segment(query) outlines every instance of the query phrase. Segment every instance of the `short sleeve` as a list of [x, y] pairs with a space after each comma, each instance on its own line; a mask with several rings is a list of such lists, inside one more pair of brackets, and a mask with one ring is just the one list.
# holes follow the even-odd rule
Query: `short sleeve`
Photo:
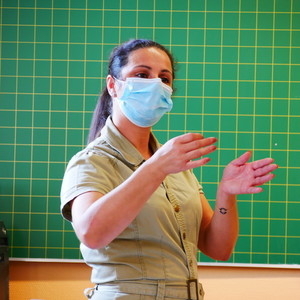
[[78, 196], [84, 193], [94, 191], [106, 194], [119, 184], [118, 177], [115, 172], [112, 159], [106, 156], [97, 154], [92, 151], [84, 150], [75, 155], [70, 161], [65, 172], [61, 189], [61, 212], [64, 218], [72, 222], [70, 202]]

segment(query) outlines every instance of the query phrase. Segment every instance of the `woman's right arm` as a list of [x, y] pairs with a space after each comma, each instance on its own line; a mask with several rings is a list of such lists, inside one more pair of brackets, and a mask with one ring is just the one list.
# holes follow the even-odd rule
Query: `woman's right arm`
[[217, 148], [213, 144], [217, 140], [214, 138], [206, 138], [205, 140], [201, 134], [189, 133], [172, 139], [164, 145], [126, 180], [120, 185], [105, 195], [97, 192], [89, 192], [79, 195], [73, 200], [72, 207], [72, 223], [75, 231], [80, 241], [90, 248], [94, 249], [101, 248], [107, 245], [121, 233], [134, 219], [138, 214], [145, 203], [155, 191], [168, 174], [175, 173], [198, 167], [207, 163], [210, 159], [208, 157], [197, 159], [212, 152]]

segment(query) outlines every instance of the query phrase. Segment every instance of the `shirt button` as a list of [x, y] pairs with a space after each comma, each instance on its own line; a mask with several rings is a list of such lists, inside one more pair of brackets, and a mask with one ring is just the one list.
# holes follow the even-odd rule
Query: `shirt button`
[[179, 212], [180, 210], [180, 206], [178, 205], [177, 204], [174, 208], [175, 212]]
[[193, 261], [191, 260], [189, 260], [189, 264], [191, 268], [193, 265]]
[[183, 238], [185, 241], [186, 237], [186, 233], [183, 233]]

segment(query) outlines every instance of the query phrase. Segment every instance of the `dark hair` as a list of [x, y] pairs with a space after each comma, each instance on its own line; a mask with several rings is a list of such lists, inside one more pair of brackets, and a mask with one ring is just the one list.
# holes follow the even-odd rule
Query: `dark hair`
[[[124, 43], [119, 46], [114, 48], [110, 56], [108, 67], [108, 74], [116, 78], [119, 78], [121, 70], [128, 62], [128, 58], [130, 53], [136, 50], [143, 48], [149, 48], [154, 47], [159, 49], [165, 52], [168, 56], [171, 61], [173, 80], [175, 76], [174, 64], [175, 65], [173, 57], [171, 53], [163, 46], [155, 41], [142, 39], [133, 39]], [[112, 100], [110, 95], [105, 85], [98, 99], [93, 115], [88, 138], [88, 142], [92, 141], [100, 135], [100, 131], [104, 126], [108, 117], [112, 112]]]

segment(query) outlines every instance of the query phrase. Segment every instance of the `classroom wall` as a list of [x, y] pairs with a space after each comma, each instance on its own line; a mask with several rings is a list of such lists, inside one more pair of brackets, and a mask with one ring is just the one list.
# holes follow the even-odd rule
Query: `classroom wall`
[[[2, 96], [7, 101], [1, 101], [1, 148], [0, 175], [1, 181], [0, 214], [6, 225], [11, 239], [11, 257], [79, 258], [78, 244], [70, 224], [63, 222], [59, 210], [59, 191], [65, 163], [85, 142], [86, 133], [102, 79], [107, 56], [113, 46], [131, 37], [152, 38], [170, 47], [178, 61], [177, 89], [174, 108], [167, 126], [163, 124], [156, 132], [161, 141], [189, 130], [202, 130], [206, 134], [217, 134], [222, 155], [215, 159], [219, 164], [239, 150], [252, 149], [255, 155], [272, 154], [281, 167], [269, 192], [252, 200], [245, 198], [240, 201], [241, 233], [234, 257], [238, 262], [243, 257], [257, 263], [267, 260], [285, 263], [299, 262], [299, 178], [299, 92], [300, 2], [291, 0], [257, 1], [242, 0], [238, 1], [149, 1], [9, 1], [1, 0], [1, 64]], [[300, 270], [287, 269], [220, 267], [200, 267], [200, 277], [206, 291], [206, 300], [300, 299]], [[51, 300], [85, 299], [81, 291], [89, 285], [90, 269], [82, 263], [50, 263], [11, 261], [10, 266], [10, 300], [34, 299]], [[214, 185], [219, 174], [205, 171], [201, 181], [205, 185], [207, 195], [212, 198], [208, 188]], [[252, 245], [250, 250], [243, 245]], [[218, 170], [216, 165], [210, 169]]]
[[[204, 286], [206, 294], [204, 300], [284, 300], [300, 300], [300, 271], [296, 269], [247, 268], [232, 267], [202, 266], [199, 269], [199, 277]], [[14, 261], [10, 263], [10, 299], [13, 300], [61, 300], [87, 299], [83, 295], [83, 290], [93, 285], [89, 282], [90, 268], [83, 263], [58, 263], [28, 262]]]
[[[264, 186], [264, 192], [256, 195], [239, 195], [240, 236], [231, 259], [231, 263], [300, 264], [300, 182], [300, 97], [300, 1], [292, 0], [202, 0], [146, 0], [123, 1], [119, 0], [90, 1], [86, 0], [0, 0], [0, 195], [0, 219], [5, 224], [9, 239], [9, 257], [18, 258], [81, 259], [77, 239], [70, 224], [62, 219], [60, 212], [60, 188], [66, 164], [73, 155], [84, 147], [93, 110], [106, 74], [107, 58], [113, 47], [130, 38], [150, 38], [167, 46], [174, 54], [177, 66], [173, 109], [152, 129], [161, 144], [173, 137], [188, 132], [197, 132], [218, 138], [218, 150], [210, 155], [211, 162], [202, 168], [193, 169], [210, 203], [214, 207], [216, 189], [224, 166], [246, 150], [252, 150], [252, 160], [272, 156], [280, 167], [271, 183]], [[199, 262], [212, 261], [199, 253]]]

